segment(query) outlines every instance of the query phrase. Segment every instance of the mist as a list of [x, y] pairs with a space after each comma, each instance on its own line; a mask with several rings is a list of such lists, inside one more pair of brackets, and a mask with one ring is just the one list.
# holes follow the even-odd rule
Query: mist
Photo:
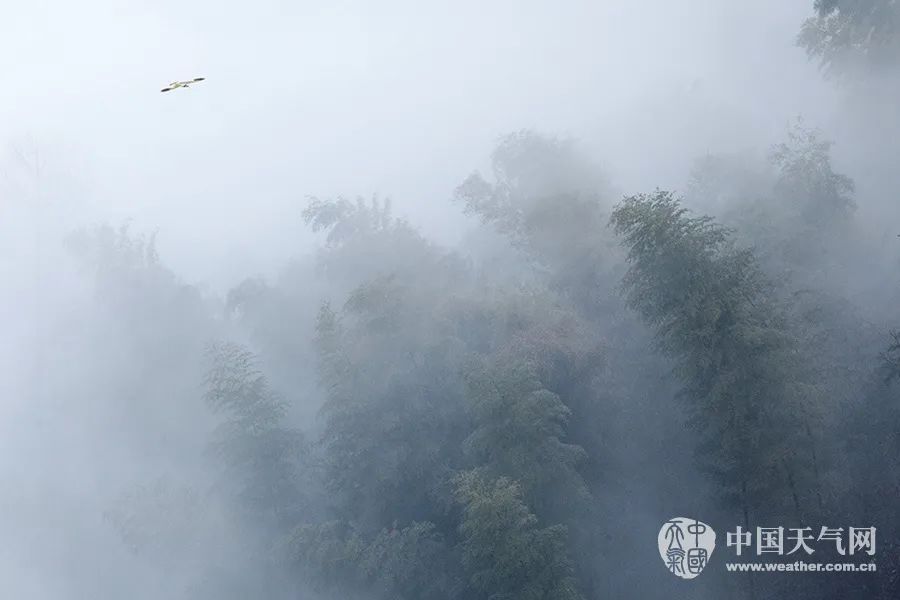
[[[292, 3], [268, 0], [239, 8], [228, 4], [88, 1], [74, 5], [52, 2], [9, 3], [0, 26], [0, 70], [8, 84], [0, 106], [0, 567], [5, 596], [31, 598], [664, 598], [893, 598], [898, 594], [896, 493], [898, 489], [897, 334], [900, 160], [900, 11], [894, 2], [620, 2]], [[788, 576], [726, 573], [725, 527], [878, 526], [878, 573]], [[712, 522], [720, 536], [717, 554], [698, 580], [682, 582], [661, 564], [655, 541], [660, 526], [677, 514]], [[205, 80], [163, 94], [165, 84], [196, 77]]]

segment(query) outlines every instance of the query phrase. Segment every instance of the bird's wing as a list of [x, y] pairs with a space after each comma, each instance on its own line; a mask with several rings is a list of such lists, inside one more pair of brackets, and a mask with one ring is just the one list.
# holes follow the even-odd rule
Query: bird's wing
[[169, 87], [167, 87], [160, 90], [162, 92], [167, 92], [173, 89], [174, 88]]
[[198, 77], [192, 80], [195, 82], [201, 81], [205, 80], [205, 77]]

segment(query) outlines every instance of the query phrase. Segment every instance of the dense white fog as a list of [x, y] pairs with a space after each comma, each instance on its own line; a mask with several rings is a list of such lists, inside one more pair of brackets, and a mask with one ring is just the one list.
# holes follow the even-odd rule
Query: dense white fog
[[[616, 206], [625, 199], [669, 189], [695, 212], [721, 221], [775, 291], [746, 292], [775, 305], [805, 362], [783, 390], [802, 389], [804, 426], [815, 446], [816, 511], [791, 513], [804, 523], [851, 517], [900, 535], [895, 510], [852, 489], [866, 481], [888, 497], [897, 490], [897, 392], [883, 370], [898, 364], [890, 332], [897, 327], [900, 168], [900, 7], [892, 0], [857, 2], [577, 1], [333, 2], [9, 1], [0, 10], [0, 476], [0, 596], [11, 598], [492, 598], [806, 597], [889, 598], [900, 589], [894, 558], [900, 539], [883, 538], [877, 583], [750, 584], [719, 573], [688, 592], [657, 563], [635, 566], [653, 552], [659, 519], [699, 510], [730, 524], [777, 501], [721, 501], [718, 481], [690, 457], [728, 450], [689, 423], [719, 413], [708, 404], [680, 404], [706, 385], [684, 378], [701, 351], [665, 337], [679, 321], [672, 308], [715, 293], [698, 266], [684, 294], [648, 284], [660, 263], [644, 263], [632, 235], [642, 222]], [[540, 383], [561, 403], [547, 435], [572, 452], [581, 491], [530, 492], [529, 479], [499, 459], [490, 444], [514, 435], [477, 424], [495, 414], [471, 398], [499, 383], [533, 338], [545, 357], [557, 351], [575, 366]], [[468, 572], [475, 548], [475, 503], [484, 473], [521, 484], [523, 503], [541, 527], [564, 523], [572, 574], [538, 592], [495, 590]], [[837, 76], [797, 43], [804, 22], [833, 3], [841, 19], [883, 9], [872, 30], [894, 35], [877, 67], [853, 63]], [[252, 410], [209, 373], [240, 362], [228, 348], [243, 348], [255, 357]], [[387, 560], [392, 535], [431, 540], [439, 543]], [[327, 539], [335, 522], [349, 548], [340, 560], [307, 541]], [[288, 492], [270, 472], [299, 463]], [[340, 402], [373, 407], [345, 422]], [[204, 76], [190, 88], [159, 93], [166, 83]], [[366, 576], [327, 571], [358, 559]], [[860, 438], [873, 445], [855, 455], [845, 449]], [[791, 147], [790, 132], [815, 132]], [[734, 281], [755, 282], [755, 266]], [[388, 583], [374, 574], [402, 571]]]

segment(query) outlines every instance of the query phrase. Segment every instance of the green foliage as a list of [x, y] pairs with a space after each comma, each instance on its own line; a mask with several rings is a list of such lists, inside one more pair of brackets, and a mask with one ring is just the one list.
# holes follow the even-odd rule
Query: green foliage
[[[365, 227], [351, 226], [352, 234], [334, 240], [321, 258], [328, 262], [340, 253], [348, 261], [360, 252], [359, 238], [378, 237], [385, 259], [378, 267], [364, 269], [364, 282], [350, 291], [339, 311], [327, 302], [319, 311], [316, 334], [319, 382], [326, 395], [322, 410], [324, 426], [320, 444], [324, 480], [337, 521], [300, 527], [293, 539], [293, 557], [325, 590], [350, 594], [372, 589], [384, 598], [472, 597], [472, 582], [461, 572], [460, 517], [453, 476], [462, 469], [475, 467], [487, 477], [510, 476], [524, 482], [526, 498], [537, 507], [539, 518], [571, 519], [574, 505], [587, 500], [587, 487], [576, 468], [585, 458], [584, 450], [566, 439], [572, 404], [584, 407], [594, 398], [594, 380], [602, 363], [597, 348], [570, 311], [545, 289], [489, 287], [463, 262], [417, 241], [402, 227], [378, 220], [366, 207]], [[328, 233], [357, 210], [345, 205], [320, 222]], [[547, 560], [558, 550], [564, 556], [570, 542], [554, 533], [554, 543], [541, 550]], [[417, 265], [406, 265], [400, 257], [410, 244], [417, 245]]]
[[818, 58], [826, 73], [831, 76], [843, 79], [854, 75], [854, 70], [862, 69], [877, 70], [900, 67], [900, 6], [895, 0], [814, 0], [815, 15], [805, 21], [796, 42], [805, 49], [811, 58]]
[[458, 373], [463, 356], [456, 341], [434, 334], [442, 324], [440, 302], [426, 306], [414, 301], [406, 286], [382, 280], [358, 291], [347, 305], [344, 317], [351, 325], [345, 329], [327, 306], [320, 313], [317, 338], [320, 355], [320, 381], [327, 395], [322, 411], [326, 421], [322, 441], [325, 457], [326, 481], [340, 514], [377, 528], [402, 514], [419, 520], [430, 514], [433, 491], [459, 451], [463, 414], [462, 385]]
[[582, 598], [577, 588], [571, 563], [566, 554], [566, 527], [558, 525], [540, 528], [535, 517], [524, 503], [519, 485], [507, 478], [487, 479], [476, 472], [471, 471], [459, 474], [454, 481], [456, 498], [464, 506], [464, 515], [460, 528], [463, 538], [462, 563], [470, 575], [473, 586], [484, 599], [495, 600], [573, 600]]
[[326, 242], [318, 258], [318, 271], [328, 282], [331, 289], [340, 293], [349, 293], [361, 283], [375, 278], [400, 273], [425, 273], [427, 268], [440, 254], [437, 250], [405, 221], [392, 216], [390, 202], [373, 198], [368, 204], [359, 198], [355, 203], [342, 198], [324, 200], [312, 198], [303, 213], [304, 221], [315, 231], [325, 233]]
[[[473, 286], [455, 259], [438, 254], [407, 229], [395, 223], [377, 233], [385, 258], [355, 274], [366, 282], [349, 291], [341, 311], [334, 311], [328, 303], [319, 312], [316, 335], [319, 383], [326, 396], [321, 413], [325, 423], [321, 439], [325, 485], [332, 495], [332, 508], [341, 519], [355, 521], [367, 537], [399, 518], [403, 523], [435, 519], [435, 496], [451, 465], [458, 460], [465, 419], [462, 381], [459, 375], [464, 353], [449, 313]], [[360, 256], [361, 240], [353, 237], [328, 250], [321, 260], [331, 261], [336, 251], [355, 263]], [[369, 238], [374, 227], [353, 235]]]
[[787, 141], [778, 144], [772, 149], [771, 160], [778, 170], [779, 179], [775, 189], [788, 201], [792, 203], [802, 219], [821, 225], [851, 216], [855, 206], [852, 196], [855, 186], [853, 180], [845, 175], [837, 173], [832, 168], [830, 154], [832, 143], [823, 138], [820, 131], [805, 126], [802, 119], [798, 119], [789, 131]]
[[365, 237], [376, 232], [383, 232], [405, 226], [402, 222], [394, 221], [391, 215], [391, 204], [389, 200], [382, 203], [375, 196], [367, 206], [361, 197], [354, 203], [344, 198], [325, 200], [312, 197], [307, 207], [303, 212], [303, 219], [314, 232], [327, 231], [327, 244], [331, 246], [338, 245], [354, 238]]
[[768, 166], [724, 156], [708, 157], [695, 164], [688, 193], [691, 206], [715, 215], [734, 228], [734, 237], [744, 244], [753, 246], [764, 272], [779, 284], [802, 287], [819, 286], [822, 279], [836, 280], [838, 272], [847, 276], [848, 265], [857, 258], [856, 249], [859, 245], [853, 221], [856, 205], [854, 199], [855, 181], [834, 169], [831, 156], [832, 143], [817, 129], [809, 127], [799, 118], [790, 126], [785, 140], [770, 148]]
[[305, 525], [297, 528], [288, 543], [288, 551], [292, 561], [299, 565], [311, 582], [322, 592], [334, 587], [334, 582], [341, 582], [341, 593], [354, 597], [373, 597], [418, 600], [458, 598], [464, 587], [454, 555], [432, 523], [414, 522], [406, 527], [398, 528], [396, 522], [366, 539], [350, 525], [336, 521], [316, 525]]
[[492, 155], [493, 181], [488, 181], [478, 172], [473, 173], [455, 190], [455, 200], [463, 205], [466, 213], [480, 216], [483, 223], [491, 225], [517, 247], [525, 251], [544, 278], [554, 289], [574, 300], [577, 305], [593, 314], [610, 313], [615, 301], [607, 292], [612, 288], [612, 259], [618, 253], [614, 238], [603, 235], [607, 218], [607, 201], [613, 194], [601, 170], [585, 155], [574, 141], [545, 136], [526, 130], [503, 137]]
[[468, 375], [468, 396], [474, 420], [474, 429], [465, 442], [466, 453], [491, 474], [508, 476], [518, 481], [532, 502], [543, 506], [552, 498], [563, 496], [583, 497], [587, 492], [576, 468], [586, 457], [582, 448], [563, 441], [571, 412], [558, 395], [547, 389], [538, 376], [536, 365], [521, 357], [503, 356], [476, 367]]
[[409, 526], [399, 529], [395, 525], [384, 529], [375, 537], [365, 550], [359, 563], [367, 580], [374, 582], [387, 596], [415, 599], [444, 599], [457, 597], [463, 588], [453, 556], [434, 524], [426, 522], [413, 522]]
[[[801, 448], [809, 448], [810, 442], [804, 434], [811, 419], [810, 387], [802, 381], [795, 344], [787, 328], [782, 310], [771, 301], [771, 291], [750, 250], [734, 248], [728, 231], [708, 217], [691, 217], [670, 192], [658, 191], [654, 194], [629, 197], [613, 212], [612, 223], [629, 250], [630, 267], [624, 281], [628, 302], [656, 329], [660, 347], [676, 360], [676, 372], [684, 385], [683, 394], [693, 423], [705, 436], [698, 453], [702, 464], [718, 478], [724, 500], [745, 510], [755, 508], [776, 514], [788, 508], [780, 504], [785, 489], [793, 490], [795, 511], [801, 512], [801, 493], [810, 494], [812, 470], [807, 453], [799, 454]], [[798, 480], [802, 478], [804, 490], [798, 491]]]
[[[504, 137], [492, 157], [493, 167], [490, 179], [475, 173], [456, 190], [456, 200], [467, 212], [481, 217], [482, 227], [492, 228], [496, 245], [504, 243], [516, 251], [502, 266], [502, 277], [515, 272], [535, 290], [535, 309], [524, 328], [506, 338], [477, 368], [505, 382], [515, 375], [521, 383], [534, 376], [547, 400], [558, 398], [569, 412], [560, 443], [565, 447], [553, 460], [538, 460], [526, 475], [515, 473], [526, 486], [527, 501], [539, 518], [573, 525], [570, 546], [582, 592], [591, 597], [617, 594], [610, 586], [610, 573], [632, 568], [625, 556], [612, 548], [629, 544], [635, 523], [607, 515], [624, 513], [632, 507], [621, 491], [628, 488], [633, 495], [658, 498], [661, 487], [677, 495], [682, 488], [695, 494], [699, 483], [689, 460], [681, 460], [683, 442], [670, 424], [684, 420], [678, 409], [660, 401], [674, 393], [664, 374], [667, 369], [665, 360], [646, 351], [651, 336], [636, 316], [622, 304], [617, 288], [623, 271], [624, 252], [607, 225], [613, 192], [599, 168], [575, 143], [526, 131]], [[633, 473], [652, 469], [668, 459], [664, 484], [649, 478], [636, 482]], [[530, 489], [530, 477], [540, 477], [550, 472], [562, 460], [556, 484]], [[537, 426], [525, 427], [524, 436], [553, 421], [544, 416]], [[498, 421], [486, 425], [511, 430], [514, 424]], [[503, 398], [513, 406], [526, 405], [525, 399]], [[497, 281], [501, 275], [491, 271], [489, 279]], [[495, 468], [493, 474], [510, 475]], [[578, 465], [576, 474], [568, 460]]]
[[606, 189], [606, 181], [597, 177], [597, 172], [579, 151], [574, 141], [544, 136], [524, 130], [502, 137], [492, 156], [492, 167], [495, 183], [491, 184], [478, 173], [473, 173], [456, 189], [456, 199], [463, 203], [466, 213], [479, 215], [485, 222], [495, 223], [502, 232], [523, 235], [537, 233], [537, 215], [551, 216], [545, 208], [547, 204], [562, 204], [554, 201], [554, 197], [564, 193], [573, 196], [595, 196]]
[[224, 479], [233, 489], [239, 504], [263, 525], [278, 529], [295, 524], [302, 514], [303, 500], [301, 460], [306, 451], [300, 433], [285, 426], [285, 404], [271, 389], [266, 378], [256, 367], [256, 360], [252, 353], [233, 343], [217, 343], [209, 347], [210, 367], [207, 373], [205, 400], [214, 412], [224, 415], [226, 420], [216, 429], [212, 450], [226, 468]]
[[[824, 509], [881, 527], [893, 517], [876, 498], [897, 496], [897, 381], [900, 377], [900, 335], [872, 370], [879, 343], [852, 306], [814, 281], [828, 271], [827, 240], [847, 232], [854, 210], [853, 181], [832, 168], [830, 142], [798, 122], [765, 164], [746, 164], [742, 157], [706, 157], [692, 173], [693, 206], [719, 211], [731, 230], [709, 217], [694, 217], [669, 192], [632, 196], [615, 208], [609, 232], [608, 185], [572, 142], [521, 132], [503, 138], [494, 154], [490, 181], [474, 173], [457, 191], [457, 200], [497, 233], [515, 273], [496, 274], [473, 250], [471, 262], [435, 246], [390, 211], [390, 202], [312, 199], [302, 218], [325, 239], [316, 262], [294, 262], [278, 280], [246, 279], [225, 298], [226, 327], [248, 334], [259, 356], [236, 344], [215, 344], [210, 348], [205, 400], [218, 422], [210, 449], [221, 471], [205, 494], [142, 487], [124, 498], [107, 515], [133, 552], [174, 573], [194, 570], [185, 557], [202, 556], [206, 568], [188, 578], [191, 597], [296, 597], [296, 587], [312, 583], [316, 597], [338, 600], [549, 600], [664, 595], [668, 588], [643, 566], [656, 560], [654, 515], [686, 502], [725, 520], [699, 497], [716, 490], [731, 523], [740, 511], [745, 524], [821, 524]], [[134, 347], [175, 370], [194, 346], [180, 344], [210, 332], [190, 319], [202, 313], [197, 290], [180, 284], [158, 261], [153, 241], [106, 229], [76, 238], [73, 246], [99, 274], [125, 325], [141, 330]], [[310, 427], [311, 444], [293, 428], [301, 403], [319, 408], [321, 420]], [[864, 590], [872, 597], [895, 597], [896, 572]], [[170, 308], [180, 316], [170, 332], [152, 331]], [[824, 423], [839, 442], [818, 453]], [[681, 389], [677, 404], [667, 373], [672, 365]], [[652, 329], [663, 357], [647, 353]], [[628, 306], [615, 294], [622, 273]]]
[[365, 584], [358, 566], [366, 545], [362, 538], [348, 525], [340, 521], [329, 521], [316, 524], [304, 524], [296, 527], [285, 543], [285, 556], [287, 561], [298, 566], [307, 581], [317, 589], [322, 591], [334, 586], [339, 581], [344, 592], [354, 597], [354, 592], [360, 592]]
[[[857, 385], [847, 409], [842, 412], [840, 421], [835, 428], [836, 449], [843, 459], [841, 477], [833, 486], [839, 495], [840, 506], [856, 520], [877, 523], [880, 543], [878, 554], [890, 555], [900, 552], [900, 526], [894, 516], [896, 511], [892, 504], [883, 500], [900, 495], [900, 435], [897, 424], [900, 420], [900, 386], [898, 380], [900, 373], [900, 333], [892, 332], [885, 351], [870, 366], [868, 381]], [[861, 594], [873, 598], [895, 598], [900, 592], [900, 568], [893, 563], [882, 569], [879, 564], [879, 576], [863, 583]]]

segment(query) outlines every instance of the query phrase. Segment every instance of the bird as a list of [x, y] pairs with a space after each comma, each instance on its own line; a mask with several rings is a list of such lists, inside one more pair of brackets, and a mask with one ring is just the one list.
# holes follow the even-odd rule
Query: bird
[[197, 77], [192, 80], [182, 81], [176, 81], [171, 83], [166, 87], [160, 90], [162, 92], [167, 92], [179, 88], [188, 88], [191, 84], [205, 80], [205, 77]]

